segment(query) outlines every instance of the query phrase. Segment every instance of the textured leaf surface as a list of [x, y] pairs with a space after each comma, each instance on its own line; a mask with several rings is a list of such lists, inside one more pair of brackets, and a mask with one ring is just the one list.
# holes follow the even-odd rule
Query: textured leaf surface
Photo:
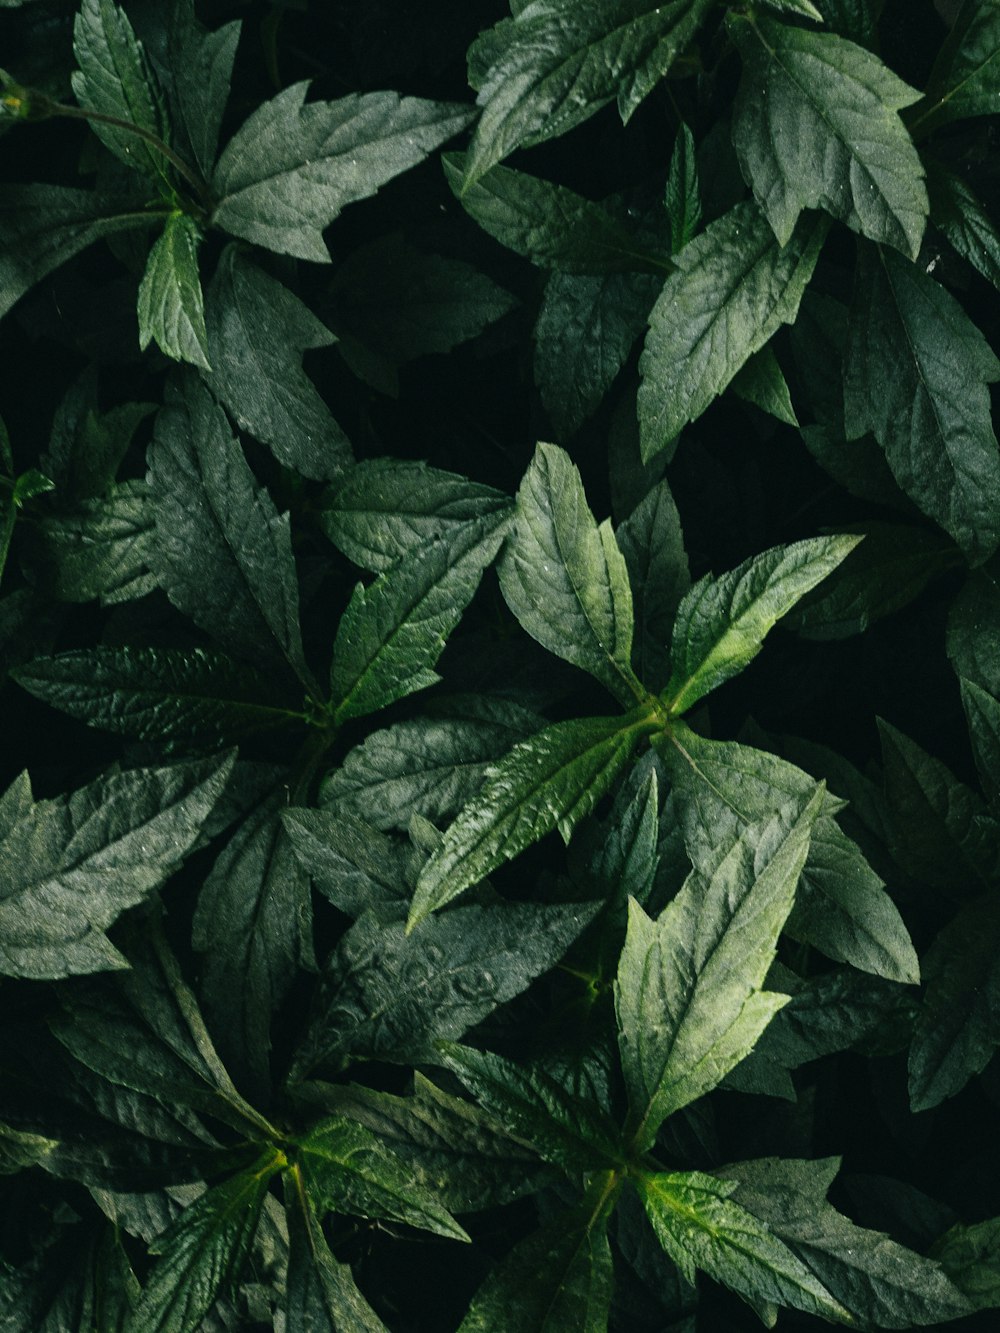
[[927, 180], [931, 206], [931, 220], [961, 257], [970, 263], [996, 288], [1000, 288], [1000, 232], [983, 203], [962, 177], [944, 169], [940, 164], [932, 161], [927, 163]]
[[996, 1308], [1000, 1302], [1000, 1219], [992, 1218], [977, 1224], [954, 1226], [934, 1245], [933, 1254], [953, 1282], [965, 1295], [974, 1309]]
[[304, 1198], [288, 1208], [289, 1251], [286, 1306], [288, 1333], [385, 1333], [385, 1326], [359, 1291], [349, 1267], [337, 1261], [332, 1253], [310, 1202]]
[[647, 689], [657, 692], [665, 688], [670, 673], [669, 640], [677, 609], [691, 584], [679, 514], [668, 484], [664, 479], [655, 486], [617, 529], [617, 539], [626, 563], [633, 600], [636, 635], [633, 651], [635, 671]]
[[153, 340], [168, 357], [209, 369], [203, 298], [198, 269], [197, 250], [200, 238], [197, 226], [188, 215], [176, 211], [167, 220], [163, 233], [151, 249], [138, 297], [139, 340], [142, 350]]
[[402, 903], [410, 896], [404, 857], [398, 846], [373, 826], [362, 819], [339, 810], [314, 810], [292, 807], [282, 812], [282, 821], [299, 864], [311, 877], [317, 888], [341, 911], [356, 919], [371, 906], [376, 908]]
[[42, 517], [31, 549], [40, 586], [61, 600], [81, 603], [98, 597], [105, 606], [146, 595], [158, 585], [152, 570], [156, 545], [154, 501], [149, 489], [143, 481], [129, 480], [112, 487], [105, 496], [84, 501], [74, 511]]
[[210, 173], [215, 160], [222, 121], [229, 94], [232, 70], [241, 29], [240, 21], [231, 22], [214, 31], [208, 32], [195, 20], [193, 0], [179, 0], [173, 8], [169, 39], [170, 65], [174, 91], [172, 110], [175, 127], [186, 134], [196, 164], [207, 177]]
[[959, 12], [949, 35], [941, 49], [931, 74], [925, 98], [914, 114], [911, 128], [923, 135], [932, 129], [956, 120], [995, 113], [997, 109], [997, 80], [1000, 73], [1000, 9], [995, 0], [966, 0]]

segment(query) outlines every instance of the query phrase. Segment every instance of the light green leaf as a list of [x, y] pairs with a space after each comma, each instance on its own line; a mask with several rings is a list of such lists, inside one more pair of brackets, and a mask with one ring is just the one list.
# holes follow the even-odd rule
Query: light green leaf
[[318, 1123], [306, 1134], [294, 1140], [297, 1160], [307, 1194], [321, 1217], [331, 1210], [360, 1217], [393, 1219], [457, 1240], [469, 1240], [468, 1235], [437, 1201], [432, 1193], [415, 1184], [407, 1165], [384, 1147], [379, 1137], [364, 1125], [342, 1116], [332, 1116]]
[[699, 1173], [640, 1173], [634, 1181], [660, 1243], [690, 1282], [699, 1268], [758, 1308], [773, 1304], [795, 1308], [838, 1322], [853, 1322], [847, 1311], [769, 1227], [731, 1199], [737, 1184]]
[[953, 296], [918, 266], [909, 263], [893, 251], [864, 246], [860, 255], [850, 322], [844, 376], [846, 433], [850, 440], [873, 431], [900, 486], [911, 499], [953, 537], [973, 565], [983, 563], [1000, 543], [1000, 516], [992, 498], [1000, 489], [1000, 455], [991, 422], [988, 384], [1000, 378], [1000, 362]]
[[298, 589], [287, 514], [280, 517], [268, 493], [258, 485], [223, 412], [206, 388], [191, 375], [169, 391], [166, 405], [157, 416], [154, 439], [148, 453], [148, 484], [155, 507], [156, 539], [149, 556], [158, 580], [173, 604], [236, 655], [257, 666], [264, 664], [290, 668], [308, 690], [313, 680], [304, 659], [299, 622]]
[[938, 1261], [953, 1283], [965, 1294], [974, 1310], [1000, 1307], [1000, 1219], [992, 1218], [976, 1224], [954, 1226], [933, 1246], [932, 1257]]
[[348, 1265], [339, 1263], [330, 1250], [321, 1225], [307, 1196], [300, 1195], [295, 1198], [289, 1197], [286, 1213], [289, 1237], [289, 1250], [285, 1312], [287, 1333], [386, 1333], [386, 1328], [358, 1289]]
[[803, 209], [820, 208], [872, 240], [893, 246], [915, 260], [926, 223], [928, 203], [920, 159], [897, 112], [920, 99], [920, 94], [899, 79], [875, 55], [834, 34], [780, 23], [765, 17], [732, 16], [729, 30], [741, 54], [745, 70], [734, 109], [733, 140], [744, 174], [779, 241], [786, 245]]
[[631, 667], [633, 624], [632, 599], [625, 562], [608, 519], [598, 526], [587, 504], [579, 471], [559, 446], [540, 443], [518, 491], [515, 522], [498, 571], [503, 596], [525, 630], [548, 650], [591, 673], [626, 707], [644, 695]]
[[657, 277], [647, 273], [573, 274], [553, 272], [548, 278], [534, 333], [534, 378], [559, 439], [567, 439], [594, 413], [624, 364], [639, 333], [644, 329], [649, 311], [661, 284]]
[[825, 791], [820, 787], [807, 800], [790, 803], [766, 822], [749, 825], [731, 845], [710, 877], [694, 871], [656, 922], [633, 900], [630, 904], [628, 930], [614, 989], [622, 1063], [631, 1109], [630, 1123], [637, 1148], [647, 1151], [664, 1119], [712, 1089], [748, 1054], [775, 1013], [788, 1001], [788, 996], [762, 991], [765, 976], [775, 956], [778, 936], [791, 909], [813, 826], [823, 803]]
[[[482, 36], [470, 52], [470, 65], [477, 68], [478, 103], [482, 110], [467, 159], [465, 173], [467, 189], [518, 146], [537, 143], [565, 133], [616, 98], [623, 121], [627, 121], [697, 31], [710, 6], [710, 0], [680, 0], [655, 5], [652, 0], [598, 0], [583, 7], [575, 0], [535, 0], [513, 20], [505, 20]], [[480, 79], [477, 67], [489, 64]]]
[[420, 874], [410, 913], [410, 928], [558, 826], [567, 843], [575, 824], [593, 809], [625, 767], [643, 735], [657, 729], [646, 712], [628, 717], [592, 718], [559, 723], [518, 744], [496, 765], [480, 793], [465, 806]]
[[[81, 105], [93, 111], [127, 121], [165, 141], [169, 141], [170, 131], [165, 104], [152, 67], [123, 10], [111, 0], [83, 0], [74, 25], [74, 52], [79, 68], [72, 76], [72, 87]], [[169, 181], [169, 166], [166, 159], [146, 140], [131, 132], [92, 121], [90, 126], [106, 146], [123, 162], [153, 177]]]
[[622, 272], [646, 272], [662, 274], [672, 268], [668, 248], [653, 243], [622, 215], [622, 211], [584, 198], [570, 189], [509, 168], [496, 167], [470, 187], [463, 184], [462, 171], [466, 156], [453, 152], [442, 155], [442, 162], [450, 188], [468, 213], [489, 234], [506, 247], [542, 266], [573, 274], [602, 274]]
[[197, 258], [200, 233], [196, 223], [186, 214], [178, 211], [169, 215], [163, 232], [151, 249], [138, 295], [139, 344], [143, 351], [153, 339], [167, 356], [206, 369], [210, 369], [203, 301]]
[[104, 606], [143, 596], [157, 587], [157, 579], [151, 571], [156, 544], [154, 504], [148, 486], [140, 480], [129, 480], [112, 487], [106, 496], [84, 501], [72, 512], [40, 516], [29, 555], [39, 586], [62, 601], [81, 602], [98, 597]]
[[693, 135], [686, 122], [682, 121], [677, 133], [671, 158], [665, 197], [665, 205], [671, 229], [671, 252], [676, 254], [695, 237], [700, 227], [702, 216], [696, 150]]
[[794, 426], [799, 426], [791, 401], [790, 391], [772, 347], [768, 344], [748, 360], [733, 379], [732, 388], [737, 395], [784, 423]]
[[100, 648], [72, 650], [54, 657], [38, 658], [10, 673], [24, 689], [87, 725], [175, 748], [204, 746], [218, 748], [248, 734], [301, 720], [301, 713], [277, 704], [273, 686], [263, 677], [207, 649]]
[[431, 538], [417, 554], [385, 571], [368, 588], [359, 582], [341, 619], [334, 644], [330, 679], [337, 723], [376, 711], [415, 691], [433, 685], [440, 678], [433, 669], [448, 638], [479, 585], [483, 572], [498, 552], [508, 520], [504, 510], [461, 526], [455, 532]]
[[138, 1304], [126, 1323], [126, 1333], [203, 1333], [205, 1319], [220, 1295], [227, 1295], [235, 1286], [249, 1257], [270, 1179], [284, 1164], [284, 1158], [270, 1147], [255, 1166], [209, 1190], [184, 1209], [175, 1223], [152, 1245], [153, 1252], [160, 1255]]
[[758, 654], [768, 633], [780, 618], [839, 565], [862, 539], [851, 534], [806, 540], [752, 557], [718, 579], [706, 574], [689, 592], [679, 606], [672, 635], [672, 677], [663, 694], [673, 715], [679, 716], [720, 684], [736, 675]]
[[455, 538], [465, 526], [481, 521], [500, 522], [513, 508], [509, 496], [493, 488], [419, 462], [382, 458], [362, 461], [348, 471], [338, 484], [324, 493], [319, 521], [330, 540], [353, 562], [368, 571], [383, 572], [407, 556], [414, 557], [437, 537]]
[[401, 97], [395, 92], [354, 93], [335, 101], [304, 104], [308, 83], [301, 82], [287, 88], [255, 110], [226, 145], [211, 179], [216, 202], [211, 221], [231, 234], [281, 253], [323, 263], [330, 258], [321, 234], [346, 205], [374, 194], [386, 182], [415, 165], [469, 122], [470, 112], [465, 106]]
[[0, 904], [0, 971], [6, 975], [54, 979], [69, 975], [123, 967], [125, 961], [103, 933], [124, 911], [142, 901], [168, 879], [195, 844], [204, 823], [224, 788], [232, 759], [224, 761], [142, 769], [102, 777], [71, 794], [25, 806], [23, 787], [0, 845], [0, 862], [5, 868]]
[[175, 125], [185, 133], [195, 162], [205, 176], [209, 176], [216, 157], [219, 134], [229, 93], [232, 70], [241, 29], [240, 21], [231, 22], [214, 31], [206, 31], [195, 18], [193, 0], [176, 0], [172, 7], [169, 35], [169, 72], [172, 83], [172, 108]]
[[647, 689], [658, 692], [664, 688], [670, 675], [668, 643], [677, 608], [690, 586], [690, 576], [678, 511], [667, 481], [657, 483], [619, 527], [616, 536], [626, 563], [632, 595], [637, 634], [633, 652], [635, 670]]
[[278, 461], [312, 479], [328, 480], [341, 474], [352, 460], [350, 443], [302, 367], [303, 352], [332, 344], [336, 339], [297, 296], [247, 258], [235, 244], [224, 250], [207, 294], [206, 321], [211, 372], [205, 380], [228, 409], [239, 426], [270, 447]]
[[911, 129], [922, 137], [934, 129], [956, 120], [997, 113], [997, 80], [1000, 73], [1000, 6], [996, 0], [966, 0], [958, 14], [951, 31], [940, 50], [929, 80], [925, 97], [912, 115]]
[[763, 214], [753, 202], [742, 202], [714, 222], [675, 257], [676, 272], [668, 278], [650, 316], [650, 328], [639, 365], [643, 380], [637, 400], [644, 462], [668, 447], [687, 423], [698, 418], [755, 352], [761, 349], [783, 323], [793, 322], [804, 290], [812, 274], [828, 227], [822, 218], [803, 218], [785, 246], [780, 246]]
[[927, 182], [930, 198], [931, 220], [957, 253], [975, 268], [996, 288], [1000, 288], [1000, 233], [984, 205], [962, 177], [948, 171], [935, 161], [927, 161]]

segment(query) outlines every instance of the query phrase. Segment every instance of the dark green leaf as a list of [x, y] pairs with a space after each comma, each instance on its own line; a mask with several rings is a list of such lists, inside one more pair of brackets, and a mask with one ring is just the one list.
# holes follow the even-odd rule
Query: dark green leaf
[[144, 350], [153, 339], [167, 356], [206, 369], [210, 369], [203, 301], [197, 258], [200, 235], [197, 225], [188, 215], [178, 211], [168, 217], [164, 231], [151, 249], [138, 295], [139, 343]]
[[1000, 489], [1000, 456], [990, 420], [988, 384], [1000, 378], [1000, 363], [955, 299], [930, 276], [892, 251], [864, 246], [860, 256], [853, 301], [845, 373], [845, 427], [850, 439], [872, 430], [883, 449], [896, 480], [907, 495], [954, 538], [972, 564], [982, 563], [1000, 544], [1000, 519], [990, 497]]
[[145, 483], [131, 479], [116, 486], [106, 496], [82, 502], [75, 511], [42, 517], [30, 549], [32, 562], [40, 588], [63, 601], [82, 602], [98, 597], [104, 606], [143, 596], [158, 586], [151, 569], [156, 545], [153, 497]]
[[13, 1174], [27, 1167], [41, 1163], [59, 1145], [53, 1140], [30, 1132], [22, 1131], [0, 1121], [0, 1175]]
[[983, 789], [994, 809], [1000, 804], [1000, 701], [970, 680], [960, 678], [962, 700], [968, 722], [970, 739]]
[[947, 637], [947, 651], [956, 672], [1000, 698], [1000, 589], [993, 575], [985, 571], [977, 571], [971, 575], [953, 602], [950, 612]]
[[918, 252], [929, 208], [920, 159], [897, 112], [920, 99], [920, 93], [906, 85], [873, 54], [831, 33], [781, 23], [768, 18], [732, 17], [729, 29], [740, 51], [745, 69], [734, 111], [733, 139], [743, 171], [781, 244], [788, 243], [802, 209], [821, 208], [871, 240], [892, 245], [914, 260]]
[[671, 159], [666, 190], [665, 203], [671, 230], [671, 250], [674, 255], [694, 238], [700, 227], [702, 215], [695, 144], [692, 133], [686, 122], [682, 122], [677, 134]]
[[804, 218], [784, 247], [780, 246], [762, 212], [751, 202], [741, 203], [717, 220], [675, 257], [677, 272], [669, 276], [650, 316], [650, 328], [639, 364], [643, 379], [638, 398], [643, 461], [671, 445], [685, 424], [696, 419], [727, 386], [747, 360], [767, 343], [782, 323], [794, 322], [803, 292], [813, 272], [828, 226], [822, 219]]
[[173, 84], [172, 110], [176, 127], [182, 127], [190, 145], [195, 163], [206, 177], [210, 174], [215, 159], [222, 120], [229, 93], [231, 75], [241, 28], [240, 21], [231, 22], [212, 32], [205, 31], [195, 18], [193, 0], [174, 0], [169, 37], [170, 72]]
[[790, 391], [772, 347], [768, 344], [748, 360], [733, 379], [732, 388], [737, 395], [780, 421], [793, 426], [799, 426], [791, 401]]
[[953, 1226], [935, 1245], [932, 1253], [952, 1281], [964, 1294], [974, 1310], [996, 1308], [1000, 1303], [1000, 1219], [992, 1218], [977, 1224]]
[[211, 373], [205, 379], [241, 427], [269, 446], [280, 462], [310, 478], [328, 480], [342, 473], [352, 460], [350, 443], [302, 367], [302, 352], [331, 344], [336, 338], [289, 289], [254, 264], [235, 244], [224, 250], [207, 295], [206, 324]]
[[965, 0], [949, 35], [940, 50], [929, 80], [925, 97], [913, 115], [910, 128], [924, 136], [932, 129], [956, 120], [995, 113], [997, 80], [1000, 69], [1000, 12], [992, 0]]
[[461, 105], [401, 97], [396, 92], [353, 93], [336, 101], [305, 104], [308, 83], [301, 82], [288, 87], [256, 109], [227, 144], [215, 168], [212, 181], [216, 204], [211, 221], [231, 234], [281, 253], [319, 262], [330, 261], [322, 233], [346, 205], [374, 194], [383, 184], [412, 167], [467, 124], [471, 113]]
[[637, 636], [633, 651], [633, 665], [647, 689], [658, 692], [665, 687], [670, 674], [668, 643], [677, 608], [690, 587], [690, 578], [679, 515], [668, 484], [664, 479], [654, 487], [617, 529], [617, 539], [626, 563], [632, 595]]
[[1000, 233], [983, 204], [963, 178], [948, 171], [931, 160], [927, 165], [927, 180], [931, 206], [931, 220], [959, 255], [974, 267], [995, 287], [1000, 288]]
[[386, 1333], [385, 1327], [356, 1286], [350, 1268], [338, 1262], [330, 1251], [320, 1223], [308, 1198], [302, 1196], [289, 1202], [287, 1213], [289, 1240], [286, 1309], [287, 1333]]
[[409, 896], [404, 857], [397, 845], [377, 829], [360, 818], [339, 810], [312, 810], [293, 807], [282, 812], [282, 820], [296, 858], [303, 870], [310, 875], [316, 887], [342, 912], [356, 919], [368, 909], [405, 903]]

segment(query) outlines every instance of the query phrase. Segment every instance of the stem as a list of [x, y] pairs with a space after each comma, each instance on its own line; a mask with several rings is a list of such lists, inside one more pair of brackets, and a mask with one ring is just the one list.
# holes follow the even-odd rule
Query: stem
[[79, 119], [107, 125], [134, 134], [148, 143], [170, 162], [177, 172], [195, 191], [201, 203], [207, 206], [209, 202], [206, 184], [181, 156], [154, 133], [132, 122], [107, 114], [54, 102], [51, 114], [66, 118]]

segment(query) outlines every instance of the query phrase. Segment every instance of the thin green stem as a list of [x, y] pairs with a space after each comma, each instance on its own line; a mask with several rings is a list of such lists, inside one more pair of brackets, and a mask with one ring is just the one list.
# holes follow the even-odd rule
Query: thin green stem
[[208, 207], [209, 203], [208, 189], [205, 182], [178, 153], [154, 133], [132, 122], [107, 114], [59, 103], [52, 103], [51, 114], [65, 118], [78, 119], [106, 125], [135, 135], [151, 145], [175, 168], [178, 173], [194, 190], [203, 206]]

